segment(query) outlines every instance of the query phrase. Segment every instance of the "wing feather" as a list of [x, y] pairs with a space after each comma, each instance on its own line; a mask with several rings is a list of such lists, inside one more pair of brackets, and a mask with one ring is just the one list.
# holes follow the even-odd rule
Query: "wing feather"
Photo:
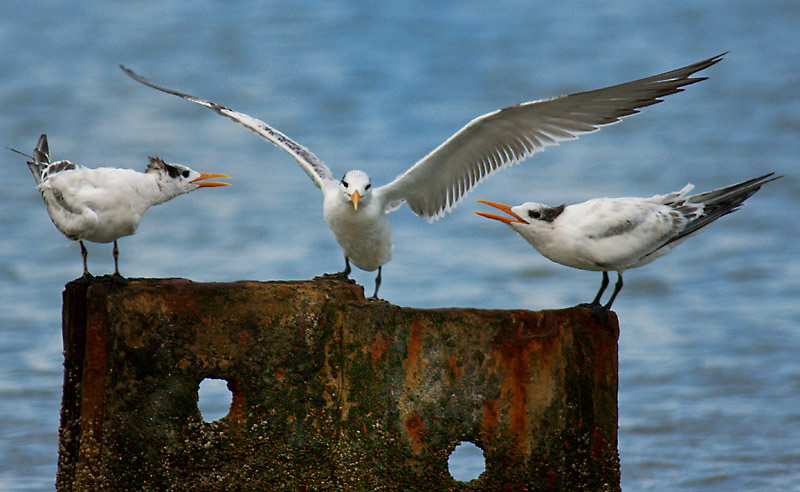
[[617, 122], [623, 117], [638, 113], [638, 109], [661, 102], [662, 97], [682, 91], [683, 87], [703, 80], [707, 77], [690, 77], [695, 73], [713, 65], [722, 59], [723, 54], [665, 73], [605, 88], [515, 105], [483, 115], [473, 120], [392, 182], [373, 191], [386, 202], [395, 205], [404, 199], [417, 216], [433, 220], [452, 210], [456, 203], [477, 184], [491, 174], [505, 167], [516, 164], [537, 152], [565, 140], [575, 139], [581, 134], [597, 131], [599, 127]]
[[242, 125], [290, 154], [313, 181], [318, 188], [323, 188], [324, 183], [335, 179], [329, 168], [314, 154], [308, 149], [294, 141], [284, 134], [258, 119], [212, 102], [184, 93], [158, 85], [141, 76], [121, 64], [120, 67], [128, 76], [141, 83], [166, 93], [178, 96], [184, 99], [210, 109]]

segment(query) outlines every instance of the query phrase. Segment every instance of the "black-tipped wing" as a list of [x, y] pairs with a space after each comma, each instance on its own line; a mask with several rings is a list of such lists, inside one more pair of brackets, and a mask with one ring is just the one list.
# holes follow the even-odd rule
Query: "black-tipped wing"
[[665, 73], [601, 89], [548, 99], [519, 104], [486, 114], [475, 119], [392, 182], [374, 191], [390, 204], [396, 204], [404, 200], [418, 216], [432, 220], [451, 210], [460, 198], [487, 176], [507, 166], [515, 164], [550, 145], [556, 145], [560, 141], [577, 138], [581, 134], [596, 131], [599, 127], [617, 122], [623, 117], [637, 113], [638, 109], [661, 102], [659, 98], [682, 91], [682, 87], [704, 80], [706, 77], [690, 77], [695, 73], [713, 65], [722, 59], [723, 54]]
[[160, 86], [137, 74], [124, 66], [119, 66], [128, 76], [141, 83], [166, 93], [178, 96], [182, 98], [210, 109], [244, 126], [287, 152], [293, 157], [314, 182], [317, 187], [322, 188], [325, 182], [335, 179], [329, 168], [315, 155], [306, 148], [292, 140], [284, 134], [258, 119], [212, 102], [201, 99], [191, 95]]
[[661, 247], [680, 241], [689, 236], [696, 233], [700, 230], [721, 217], [735, 211], [742, 206], [743, 202], [757, 192], [764, 184], [781, 178], [783, 176], [774, 176], [774, 172], [723, 188], [687, 197], [685, 201], [689, 204], [703, 204], [703, 213], [687, 224], [681, 233], [671, 238]]

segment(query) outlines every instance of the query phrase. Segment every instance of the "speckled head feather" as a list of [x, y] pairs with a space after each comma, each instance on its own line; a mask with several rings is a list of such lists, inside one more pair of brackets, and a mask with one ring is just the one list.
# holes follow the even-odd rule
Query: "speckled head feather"
[[167, 163], [160, 158], [151, 156], [149, 159], [149, 163], [145, 172], [147, 173], [154, 172], [158, 172], [167, 173], [170, 177], [175, 178], [180, 174], [180, 170], [173, 166]]

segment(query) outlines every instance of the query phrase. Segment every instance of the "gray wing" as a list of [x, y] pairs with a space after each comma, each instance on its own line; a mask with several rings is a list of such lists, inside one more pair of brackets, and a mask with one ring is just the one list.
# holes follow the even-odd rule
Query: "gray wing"
[[623, 117], [637, 113], [638, 109], [661, 102], [659, 98], [682, 91], [683, 87], [703, 80], [707, 77], [689, 77], [694, 73], [710, 67], [722, 59], [723, 54], [665, 73], [605, 88], [564, 96], [519, 104], [486, 114], [475, 119], [392, 182], [375, 190], [374, 194], [381, 194], [385, 203], [395, 206], [405, 200], [417, 216], [433, 220], [449, 212], [468, 191], [489, 175], [507, 166], [516, 164], [546, 147], [567, 139], [575, 139], [581, 134], [596, 131], [599, 127], [617, 122]]
[[210, 101], [203, 100], [194, 96], [157, 85], [122, 65], [119, 66], [128, 76], [141, 83], [166, 93], [178, 96], [182, 98], [210, 109], [244, 126], [287, 152], [293, 157], [319, 188], [323, 188], [323, 184], [327, 181], [335, 179], [331, 171], [315, 154], [277, 130], [260, 120], [243, 113], [238, 112]]

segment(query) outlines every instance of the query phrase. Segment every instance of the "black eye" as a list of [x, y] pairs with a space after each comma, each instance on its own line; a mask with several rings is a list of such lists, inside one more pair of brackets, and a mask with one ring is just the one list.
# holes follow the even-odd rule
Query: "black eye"
[[182, 173], [182, 175], [184, 178], [188, 178], [190, 173], [188, 170], [184, 170]]
[[529, 217], [534, 219], [538, 219], [542, 216], [541, 215], [538, 211], [529, 211], [528, 213]]
[[365, 188], [365, 190], [366, 190], [370, 189], [371, 185], [372, 184], [368, 183]]
[[346, 181], [342, 180], [341, 183], [345, 188], [349, 187], [348, 183]]

